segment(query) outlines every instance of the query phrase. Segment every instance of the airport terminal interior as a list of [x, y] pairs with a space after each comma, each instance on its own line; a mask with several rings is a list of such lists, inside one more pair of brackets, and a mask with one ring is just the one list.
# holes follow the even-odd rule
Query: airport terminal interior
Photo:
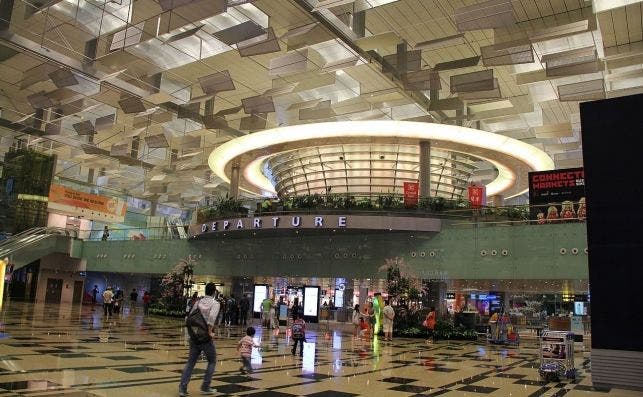
[[[0, 276], [0, 396], [179, 396], [204, 394], [258, 396], [639, 396], [643, 395], [643, 345], [636, 320], [623, 317], [613, 302], [635, 308], [637, 271], [627, 272], [618, 247], [607, 239], [638, 233], [591, 222], [593, 213], [616, 211], [599, 193], [613, 173], [615, 184], [638, 185], [613, 169], [620, 160], [596, 136], [621, 142], [623, 153], [643, 126], [636, 116], [643, 107], [643, 1], [633, 0], [0, 0]], [[211, 325], [217, 356], [211, 391], [199, 389], [206, 374], [206, 355], [200, 356], [186, 390], [179, 383], [196, 337], [185, 326], [214, 283], [219, 310]], [[240, 368], [244, 352], [237, 347], [251, 325], [256, 331], [248, 369]], [[298, 319], [305, 320], [305, 339], [299, 356], [290, 350], [299, 337]], [[619, 288], [602, 272], [611, 267], [615, 274], [631, 274]]]

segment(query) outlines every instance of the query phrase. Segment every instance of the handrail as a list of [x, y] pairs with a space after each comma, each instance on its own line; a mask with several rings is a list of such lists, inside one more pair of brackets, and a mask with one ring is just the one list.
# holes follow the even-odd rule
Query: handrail
[[0, 241], [0, 247], [14, 243], [19, 239], [23, 237], [35, 234], [38, 231], [45, 229], [44, 227], [34, 227], [13, 235], [10, 235], [6, 240]]
[[[0, 249], [4, 250], [15, 249], [16, 244], [19, 246], [26, 241], [24, 240], [30, 236], [43, 235], [41, 236], [58, 235], [66, 235], [70, 237], [76, 238], [77, 234], [73, 230], [57, 227], [35, 227], [11, 236], [7, 239], [0, 242]], [[30, 240], [29, 244], [36, 240]]]

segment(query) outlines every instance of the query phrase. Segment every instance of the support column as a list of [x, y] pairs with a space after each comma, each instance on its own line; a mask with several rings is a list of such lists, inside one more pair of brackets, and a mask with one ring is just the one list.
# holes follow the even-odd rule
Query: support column
[[489, 197], [489, 201], [488, 205], [494, 207], [502, 207], [504, 203], [504, 196], [502, 195], [494, 195]]
[[425, 296], [425, 301], [423, 302], [426, 307], [434, 306], [439, 317], [447, 312], [446, 301], [445, 303], [447, 287], [446, 282], [439, 280], [430, 279], [432, 280], [423, 280], [423, 286], [427, 292]]
[[419, 144], [419, 177], [420, 197], [422, 198], [430, 196], [430, 169], [431, 145], [430, 141], [421, 141]]
[[240, 166], [237, 164], [233, 164], [235, 165], [232, 165], [231, 173], [230, 188], [229, 196], [232, 198], [238, 198], [239, 194], [239, 188], [240, 170]]

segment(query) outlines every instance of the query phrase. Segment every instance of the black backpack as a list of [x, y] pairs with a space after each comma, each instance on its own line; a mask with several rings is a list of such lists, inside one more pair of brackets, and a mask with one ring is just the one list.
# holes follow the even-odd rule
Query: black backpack
[[208, 325], [200, 309], [198, 309], [198, 301], [192, 310], [188, 315], [186, 319], [186, 324], [187, 330], [192, 342], [199, 344], [203, 344], [211, 341], [211, 338]]

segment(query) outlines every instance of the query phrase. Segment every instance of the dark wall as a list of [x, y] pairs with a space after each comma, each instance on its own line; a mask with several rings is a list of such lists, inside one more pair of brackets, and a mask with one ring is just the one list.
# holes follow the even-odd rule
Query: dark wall
[[643, 307], [643, 200], [643, 171], [641, 165], [643, 149], [643, 94], [580, 104], [587, 201], [587, 232], [589, 255], [588, 259], [590, 284], [592, 319], [592, 348], [599, 349], [632, 350], [643, 351], [643, 323], [641, 311]]

